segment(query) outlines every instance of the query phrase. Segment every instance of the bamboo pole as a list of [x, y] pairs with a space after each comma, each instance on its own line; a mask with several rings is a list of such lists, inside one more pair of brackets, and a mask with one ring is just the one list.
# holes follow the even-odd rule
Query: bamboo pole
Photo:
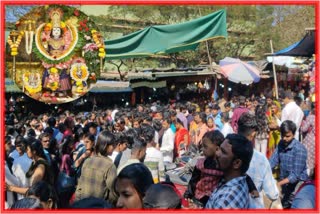
[[[275, 67], [274, 62], [274, 57], [272, 56], [272, 65], [273, 69], [274, 81], [275, 89], [276, 97], [277, 101], [279, 99], [278, 94], [278, 90], [277, 79]], [[274, 51], [273, 50], [273, 45], [272, 40], [270, 40], [270, 44], [271, 50], [272, 55], [273, 55]]]
[[[212, 72], [214, 71], [212, 63], [212, 59], [210, 55], [208, 42], [207, 40], [205, 41], [206, 45], [207, 55], [208, 55], [209, 67], [210, 67]], [[215, 86], [214, 91], [217, 91], [217, 74], [215, 74]], [[200, 16], [202, 16], [201, 11], [199, 6], [198, 8]]]

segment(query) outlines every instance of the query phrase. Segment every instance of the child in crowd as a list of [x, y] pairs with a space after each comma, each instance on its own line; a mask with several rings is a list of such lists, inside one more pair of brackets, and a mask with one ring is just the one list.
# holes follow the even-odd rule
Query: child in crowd
[[217, 164], [215, 159], [217, 147], [221, 145], [224, 140], [224, 137], [220, 131], [214, 130], [215, 131], [210, 131], [206, 133], [203, 137], [202, 141], [203, 149], [203, 153], [205, 157], [198, 160], [194, 169], [186, 191], [183, 196], [188, 199], [193, 199], [191, 200], [199, 202], [203, 205], [206, 204], [211, 194], [216, 187], [220, 179], [223, 174], [220, 170], [217, 170]]

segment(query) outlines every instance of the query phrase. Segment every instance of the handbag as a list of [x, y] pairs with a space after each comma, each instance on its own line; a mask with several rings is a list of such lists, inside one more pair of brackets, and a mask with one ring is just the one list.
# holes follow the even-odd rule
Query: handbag
[[74, 177], [68, 175], [64, 172], [63, 171], [59, 173], [56, 185], [57, 192], [60, 193], [70, 190], [70, 189], [74, 189], [76, 184], [75, 179]]

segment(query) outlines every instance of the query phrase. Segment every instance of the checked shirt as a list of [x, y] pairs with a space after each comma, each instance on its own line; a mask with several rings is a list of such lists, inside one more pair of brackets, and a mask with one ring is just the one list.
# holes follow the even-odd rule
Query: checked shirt
[[242, 208], [247, 209], [249, 206], [249, 191], [246, 180], [246, 176], [243, 176], [232, 179], [226, 183], [225, 184], [222, 180], [220, 183], [213, 193], [211, 195], [206, 205], [206, 208], [213, 209], [223, 209], [227, 208], [236, 209]]
[[291, 143], [286, 147], [281, 140], [279, 144], [274, 153], [270, 159], [270, 164], [272, 169], [279, 165], [280, 165], [280, 179], [288, 178], [291, 183], [295, 183], [299, 181], [304, 181], [308, 180], [307, 169], [306, 165], [307, 155], [307, 151], [304, 145], [294, 138]]

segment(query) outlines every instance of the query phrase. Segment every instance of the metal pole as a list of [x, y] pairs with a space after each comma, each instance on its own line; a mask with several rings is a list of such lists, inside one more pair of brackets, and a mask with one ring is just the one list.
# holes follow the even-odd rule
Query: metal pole
[[[272, 55], [272, 65], [273, 69], [274, 83], [275, 87], [276, 97], [277, 101], [279, 99], [278, 94], [278, 90], [277, 79], [275, 67], [274, 62], [274, 58]], [[271, 52], [273, 56], [274, 50], [273, 52], [273, 47], [272, 40], [270, 40]]]

